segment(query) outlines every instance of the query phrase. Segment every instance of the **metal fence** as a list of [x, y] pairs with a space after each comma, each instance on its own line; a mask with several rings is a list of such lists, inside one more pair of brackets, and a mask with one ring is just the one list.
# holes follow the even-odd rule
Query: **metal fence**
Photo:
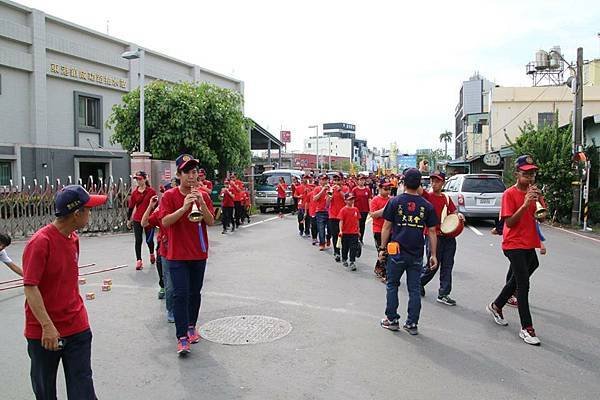
[[[65, 186], [73, 183], [70, 177], [63, 183], [58, 179], [52, 184], [47, 176], [41, 183], [34, 179], [31, 184], [26, 183], [26, 178], [22, 178], [21, 186], [14, 185], [12, 180], [8, 186], [0, 186], [0, 231], [8, 234], [15, 238], [22, 238], [30, 235], [54, 219], [54, 199], [56, 192]], [[91, 194], [103, 194], [109, 196], [106, 204], [93, 210], [89, 225], [79, 233], [119, 232], [127, 230], [126, 225], [129, 195], [131, 191], [131, 182], [124, 182], [121, 178], [116, 182], [111, 176], [105, 181], [101, 179], [95, 183], [91, 176], [85, 184], [80, 179], [77, 183], [84, 186]]]

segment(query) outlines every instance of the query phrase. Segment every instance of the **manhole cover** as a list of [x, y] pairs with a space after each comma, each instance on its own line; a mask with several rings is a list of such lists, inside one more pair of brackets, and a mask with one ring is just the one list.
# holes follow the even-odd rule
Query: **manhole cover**
[[292, 331], [292, 327], [290, 323], [284, 320], [267, 316], [253, 315], [239, 316], [227, 317], [211, 321], [200, 327], [200, 334], [203, 339], [222, 344], [233, 345], [241, 345], [271, 342], [287, 335]]

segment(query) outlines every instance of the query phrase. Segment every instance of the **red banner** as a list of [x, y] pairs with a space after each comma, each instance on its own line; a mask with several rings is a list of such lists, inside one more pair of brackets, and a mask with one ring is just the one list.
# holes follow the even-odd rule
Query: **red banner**
[[280, 138], [281, 142], [286, 143], [290, 143], [291, 141], [291, 131], [280, 131]]

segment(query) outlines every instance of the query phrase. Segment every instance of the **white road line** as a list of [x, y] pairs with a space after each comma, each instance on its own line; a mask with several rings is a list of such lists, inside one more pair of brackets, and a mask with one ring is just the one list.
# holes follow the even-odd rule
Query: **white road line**
[[588, 236], [577, 233], [563, 228], [557, 227], [550, 225], [545, 224], [542, 226], [547, 227], [548, 227], [562, 231], [576, 236], [591, 240], [596, 242], [600, 242], [600, 239], [593, 238]]
[[239, 227], [241, 228], [247, 228], [266, 222], [271, 221], [277, 219], [279, 219], [279, 217], [272, 217], [261, 221], [257, 221], [257, 222], [246, 225], [243, 225]]
[[483, 233], [482, 233], [477, 229], [474, 227], [470, 225], [467, 225], [469, 229], [473, 231], [473, 232], [479, 236], [483, 236]]

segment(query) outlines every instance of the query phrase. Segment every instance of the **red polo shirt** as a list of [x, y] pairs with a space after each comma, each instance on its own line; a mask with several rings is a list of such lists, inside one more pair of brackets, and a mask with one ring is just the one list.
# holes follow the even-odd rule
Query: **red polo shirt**
[[329, 218], [337, 219], [340, 211], [345, 205], [344, 196], [349, 190], [346, 185], [339, 188], [334, 188], [332, 197], [330, 201], [329, 210]]
[[355, 198], [355, 206], [361, 213], [365, 212], [369, 212], [369, 201], [372, 197], [372, 193], [370, 189], [366, 185], [362, 188], [357, 186], [352, 189], [352, 193], [354, 194]]
[[[527, 210], [521, 217], [517, 224], [511, 228], [504, 224], [502, 250], [519, 249], [532, 249], [541, 247], [540, 237], [537, 232], [536, 221], [534, 215], [536, 208], [535, 202], [531, 202]], [[503, 193], [500, 217], [504, 220], [510, 217], [524, 204], [526, 192], [520, 191], [516, 186], [512, 186]]]
[[342, 222], [342, 234], [359, 234], [359, 221], [361, 216], [359, 211], [357, 207], [352, 207], [344, 206], [340, 211], [338, 215], [338, 219]]
[[[41, 294], [47, 313], [62, 338], [80, 333], [88, 329], [89, 325], [87, 312], [79, 292], [78, 278], [79, 272], [78, 262], [79, 250], [79, 242], [77, 234], [73, 232], [69, 237], [64, 237], [53, 224], [49, 224], [37, 231], [28, 242], [23, 253], [23, 282], [25, 286], [37, 286]], [[42, 329], [40, 324], [33, 314], [27, 302], [25, 302], [25, 337], [32, 339], [41, 339]]]
[[[188, 216], [192, 209], [182, 216], [179, 220], [166, 229], [169, 243], [167, 255], [167, 260], [176, 260], [180, 261], [191, 260], [204, 260], [208, 258], [208, 252], [209, 244], [206, 224], [203, 220], [200, 224], [189, 221]], [[185, 197], [180, 191], [178, 187], [171, 189], [164, 193], [160, 203], [160, 219], [174, 212], [182, 207], [184, 202]], [[199, 191], [210, 213], [214, 216], [214, 210], [212, 202], [209, 195], [203, 191]]]
[[319, 199], [314, 198], [316, 195], [321, 192], [322, 186], [318, 185], [320, 186], [317, 186], [313, 189], [311, 202], [315, 204], [314, 207], [315, 213], [320, 212], [327, 211], [326, 209], [327, 195], [327, 190], [324, 191]]

